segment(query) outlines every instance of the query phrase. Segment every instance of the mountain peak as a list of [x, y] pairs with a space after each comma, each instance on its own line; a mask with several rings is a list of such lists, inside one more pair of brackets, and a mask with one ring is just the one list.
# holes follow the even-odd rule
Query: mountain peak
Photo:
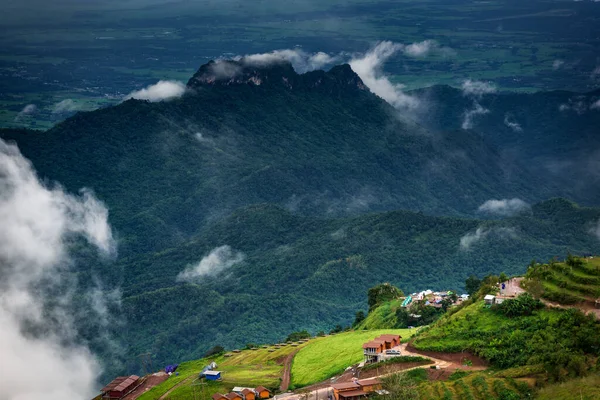
[[271, 56], [261, 56], [248, 57], [237, 60], [223, 60], [211, 61], [201, 67], [187, 83], [188, 88], [246, 85], [257, 86], [275, 86], [295, 90], [303, 89], [308, 90], [320, 89], [331, 93], [349, 89], [368, 90], [360, 78], [351, 68], [348, 64], [339, 65], [334, 67], [329, 71], [316, 70], [302, 74], [297, 73], [290, 62], [282, 58]]

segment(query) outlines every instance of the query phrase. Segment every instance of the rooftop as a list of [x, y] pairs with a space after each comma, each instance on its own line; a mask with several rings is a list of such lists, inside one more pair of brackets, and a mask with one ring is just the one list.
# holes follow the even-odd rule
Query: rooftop
[[354, 382], [344, 382], [342, 383], [332, 384], [331, 387], [336, 390], [359, 389], [360, 389], [360, 387], [358, 383]]
[[133, 384], [139, 380], [139, 376], [134, 375], [127, 376], [117, 377], [102, 389], [100, 390], [103, 392], [114, 391], [118, 391], [120, 392], [125, 390]]
[[381, 384], [381, 380], [377, 378], [366, 378], [368, 379], [358, 380], [357, 382], [359, 385], [364, 386], [368, 386]]

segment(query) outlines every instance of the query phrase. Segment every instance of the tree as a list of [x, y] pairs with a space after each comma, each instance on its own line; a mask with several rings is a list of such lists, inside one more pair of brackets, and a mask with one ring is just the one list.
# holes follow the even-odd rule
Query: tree
[[503, 271], [501, 274], [500, 272], [499, 278], [499, 282], [506, 282], [509, 278]]
[[368, 291], [368, 298], [369, 312], [376, 308], [379, 305], [385, 302], [405, 296], [401, 290], [394, 286], [389, 283], [384, 283], [371, 288]]
[[289, 334], [285, 340], [287, 342], [295, 342], [299, 340], [310, 338], [311, 336], [309, 332], [305, 330], [302, 330], [304, 331], [293, 332]]
[[465, 282], [465, 286], [466, 290], [469, 295], [469, 296], [473, 296], [479, 289], [481, 285], [481, 280], [474, 275], [472, 275], [467, 278]]
[[355, 319], [352, 325], [354, 327], [361, 323], [366, 317], [364, 311], [360, 310], [356, 312]]

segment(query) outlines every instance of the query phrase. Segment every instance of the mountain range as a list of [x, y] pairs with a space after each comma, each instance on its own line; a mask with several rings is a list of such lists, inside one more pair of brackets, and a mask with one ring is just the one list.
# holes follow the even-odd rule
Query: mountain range
[[[78, 114], [46, 131], [0, 130], [0, 138], [15, 142], [46, 182], [59, 182], [72, 192], [87, 186], [107, 205], [119, 244], [119, 257], [112, 263], [88, 260], [107, 286], [121, 288], [123, 321], [112, 333], [122, 341], [124, 366], [130, 371], [137, 366], [136, 354], [151, 352], [157, 364], [198, 357], [217, 343], [229, 349], [250, 342], [276, 341], [295, 330], [326, 330], [337, 324], [348, 324], [358, 309], [366, 309], [364, 295], [368, 287], [386, 280], [409, 292], [421, 289], [461, 289], [466, 276], [502, 270], [508, 273], [521, 273], [532, 258], [563, 257], [570, 251], [582, 254], [600, 251], [600, 239], [595, 234], [600, 217], [598, 161], [600, 112], [595, 107], [600, 93], [497, 93], [485, 86], [456, 88], [439, 86], [408, 93], [425, 105], [414, 114], [396, 109], [372, 92], [348, 65], [298, 75], [289, 63], [243, 60], [208, 62], [190, 79], [182, 96], [162, 103], [131, 99], [116, 106]], [[517, 199], [518, 209], [501, 208], [502, 203]], [[94, 278], [85, 270], [79, 278], [84, 281]], [[481, 206], [494, 199], [500, 208]]]

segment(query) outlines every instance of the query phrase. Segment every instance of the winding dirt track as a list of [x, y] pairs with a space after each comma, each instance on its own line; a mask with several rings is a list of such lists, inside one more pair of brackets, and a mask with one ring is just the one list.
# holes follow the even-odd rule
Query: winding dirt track
[[286, 392], [289, 386], [291, 378], [291, 368], [293, 359], [296, 354], [297, 354], [298, 350], [297, 350], [287, 356], [284, 361], [284, 369], [282, 377], [282, 379], [280, 387], [280, 392]]

